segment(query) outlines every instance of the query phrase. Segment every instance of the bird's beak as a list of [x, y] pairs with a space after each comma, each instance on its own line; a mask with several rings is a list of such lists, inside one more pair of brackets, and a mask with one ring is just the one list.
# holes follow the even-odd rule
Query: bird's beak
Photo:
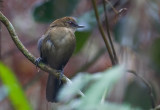
[[78, 25], [75, 27], [80, 28], [84, 28], [84, 26], [80, 26]]
[[81, 26], [76, 23], [74, 24], [76, 28], [84, 28], [84, 26]]

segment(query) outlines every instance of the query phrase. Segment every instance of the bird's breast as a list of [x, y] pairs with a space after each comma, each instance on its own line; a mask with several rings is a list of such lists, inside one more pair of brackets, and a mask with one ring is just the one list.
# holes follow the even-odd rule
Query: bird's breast
[[[65, 66], [65, 65], [68, 61], [72, 54], [75, 48], [76, 42], [76, 40], [73, 32], [69, 30], [62, 28], [61, 28], [57, 30], [52, 30], [50, 33], [50, 37], [51, 37], [49, 41], [45, 42], [50, 46], [47, 47], [53, 47], [49, 49], [48, 50], [47, 54], [48, 52], [47, 59], [49, 60], [47, 60], [50, 66], [57, 69], [61, 67], [62, 65]], [[52, 46], [49, 45], [52, 43]]]
[[56, 48], [69, 48], [71, 46], [75, 45], [76, 40], [74, 35], [74, 31], [70, 29], [66, 28], [58, 28], [52, 31], [50, 32], [52, 33], [50, 33], [52, 37], [51, 38], [52, 42], [53, 41]]

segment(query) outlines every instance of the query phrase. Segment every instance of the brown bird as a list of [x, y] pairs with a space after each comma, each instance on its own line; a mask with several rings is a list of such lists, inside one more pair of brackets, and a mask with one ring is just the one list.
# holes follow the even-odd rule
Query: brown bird
[[[61, 75], [59, 76], [62, 76], [64, 67], [67, 63], [71, 56], [75, 48], [76, 42], [75, 36], [74, 34], [77, 28], [81, 28], [84, 26], [79, 26], [76, 22], [72, 17], [64, 17], [59, 19], [58, 19], [51, 23], [46, 33], [39, 39], [38, 44], [38, 49], [40, 53], [40, 59], [39, 57], [36, 61], [37, 63], [41, 61], [46, 64], [47, 64], [51, 67], [57, 70], [59, 70], [61, 71]], [[58, 79], [51, 74], [49, 74], [47, 83], [46, 92], [46, 98], [49, 102], [53, 102], [56, 101], [56, 96], [59, 90], [63, 83], [59, 83], [59, 79]]]

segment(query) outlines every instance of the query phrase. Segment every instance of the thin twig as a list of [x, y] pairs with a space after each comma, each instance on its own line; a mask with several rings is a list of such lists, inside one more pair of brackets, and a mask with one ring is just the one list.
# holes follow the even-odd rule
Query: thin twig
[[113, 55], [109, 44], [105, 36], [105, 34], [101, 24], [100, 21], [98, 13], [96, 4], [95, 0], [92, 0], [92, 2], [95, 14], [96, 18], [98, 24], [99, 30], [105, 43], [106, 47], [108, 50], [109, 55], [112, 63], [114, 66], [116, 64], [114, 60], [114, 56]]
[[[1, 55], [2, 45], [2, 26], [0, 21], [0, 61], [2, 58], [2, 53]], [[3, 3], [3, 2], [4, 1], [0, 0], [0, 11], [2, 11]]]
[[[2, 13], [1, 11], [0, 14], [0, 21], [5, 25], [9, 32], [12, 39], [17, 47], [28, 60], [30, 60], [34, 65], [36, 61], [36, 59], [24, 46], [19, 39], [17, 34], [16, 33], [16, 32], [13, 26], [10, 22]], [[52, 68], [41, 62], [36, 65], [42, 70], [48, 72], [46, 73], [50, 73], [52, 74], [56, 77], [59, 78], [60, 74], [58, 71]], [[63, 75], [61, 80], [65, 83], [69, 83], [71, 82], [70, 79], [69, 79], [64, 75]], [[78, 93], [82, 96], [84, 96], [84, 94], [82, 92]]]
[[113, 54], [115, 62], [116, 62], [117, 65], [118, 61], [118, 60], [115, 50], [111, 37], [109, 27], [108, 18], [106, 10], [106, 4], [105, 0], [103, 0], [103, 5], [105, 16], [105, 22], [108, 36], [109, 42], [110, 43]]
[[[2, 42], [1, 37], [2, 39], [2, 33], [1, 35], [2, 31], [2, 26], [0, 21], [0, 61], [2, 58], [1, 52], [2, 48]], [[0, 4], [0, 6], [1, 6], [1, 5]]]
[[111, 1], [105, 0], [111, 7], [117, 16], [119, 12], [118, 12], [110, 2]]
[[153, 91], [152, 87], [144, 78], [139, 76], [136, 72], [132, 70], [130, 70], [126, 71], [133, 74], [141, 80], [148, 88], [150, 97], [151, 97], [152, 108], [154, 109], [155, 107], [155, 100], [153, 95]]

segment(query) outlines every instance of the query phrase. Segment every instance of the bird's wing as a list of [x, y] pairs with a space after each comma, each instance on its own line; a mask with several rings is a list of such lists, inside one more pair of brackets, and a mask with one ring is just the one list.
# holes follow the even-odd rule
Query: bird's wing
[[44, 41], [45, 36], [43, 35], [38, 41], [37, 46], [38, 44], [38, 50], [41, 54], [41, 50], [43, 39]]

